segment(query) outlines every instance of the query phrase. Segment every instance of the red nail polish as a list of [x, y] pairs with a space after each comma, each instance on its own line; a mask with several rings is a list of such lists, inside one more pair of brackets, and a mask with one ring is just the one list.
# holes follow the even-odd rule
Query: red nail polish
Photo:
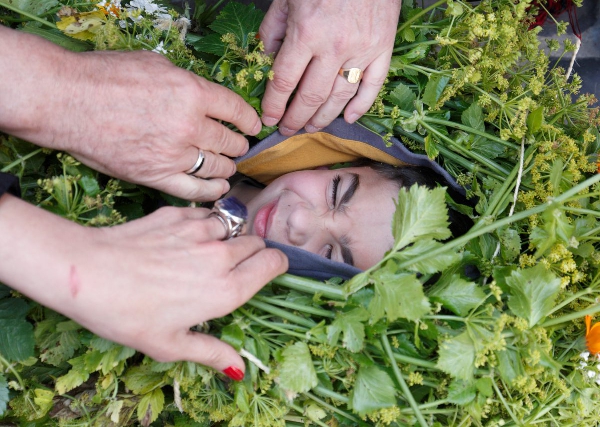
[[258, 40], [260, 40], [260, 34], [257, 32], [255, 35], [255, 39]]
[[223, 371], [228, 377], [236, 381], [240, 381], [243, 380], [244, 376], [244, 372], [242, 372], [239, 368], [232, 366], [230, 366]]

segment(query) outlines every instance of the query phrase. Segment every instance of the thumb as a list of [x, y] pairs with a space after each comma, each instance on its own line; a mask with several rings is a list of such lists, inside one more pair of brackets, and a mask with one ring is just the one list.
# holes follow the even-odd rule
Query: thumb
[[245, 365], [243, 360], [233, 347], [212, 336], [192, 331], [186, 331], [186, 333], [181, 335], [179, 341], [171, 344], [174, 346], [173, 352], [179, 360], [185, 360], [198, 363], [212, 368], [226, 375], [233, 380], [240, 381], [243, 379], [245, 371]]
[[261, 41], [263, 41], [265, 48], [265, 53], [268, 54], [278, 51], [281, 46], [286, 33], [288, 13], [287, 1], [274, 0], [268, 10], [260, 26], [259, 33]]

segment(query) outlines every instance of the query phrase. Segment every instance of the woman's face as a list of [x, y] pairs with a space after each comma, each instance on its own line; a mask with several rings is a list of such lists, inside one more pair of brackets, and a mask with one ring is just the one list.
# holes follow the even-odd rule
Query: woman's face
[[367, 166], [332, 170], [311, 170], [294, 172], [282, 176], [271, 183], [247, 204], [249, 215], [249, 233], [277, 242], [297, 247], [333, 260], [350, 264], [364, 270], [376, 264], [393, 245], [391, 226], [395, 207], [394, 200], [398, 194], [398, 187], [393, 183], [381, 177]]

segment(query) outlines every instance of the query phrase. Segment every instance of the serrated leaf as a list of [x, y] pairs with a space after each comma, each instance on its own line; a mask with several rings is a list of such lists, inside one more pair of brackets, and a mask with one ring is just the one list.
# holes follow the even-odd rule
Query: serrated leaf
[[68, 361], [72, 366], [71, 370], [66, 374], [58, 378], [55, 383], [55, 389], [58, 394], [64, 394], [88, 380], [89, 376], [89, 372], [85, 368], [85, 364], [83, 355]]
[[95, 178], [88, 176], [82, 176], [79, 183], [82, 188], [87, 196], [94, 197], [100, 192], [100, 187], [97, 180]]
[[164, 407], [164, 393], [159, 387], [151, 392], [144, 395], [139, 402], [137, 409], [137, 416], [142, 426], [148, 426], [158, 418], [158, 416], [162, 411]]
[[439, 350], [439, 358], [436, 366], [453, 377], [459, 379], [470, 381], [473, 378], [475, 358], [475, 347], [473, 342], [467, 332], [464, 332], [459, 335], [441, 343]]
[[260, 10], [255, 8], [254, 4], [246, 5], [235, 2], [228, 2], [216, 19], [209, 27], [214, 31], [220, 35], [224, 35], [230, 33], [234, 34], [243, 49], [247, 46], [247, 41], [248, 33], [257, 33], [264, 16], [264, 13]]
[[507, 228], [500, 233], [501, 253], [502, 258], [507, 262], [511, 262], [515, 260], [519, 255], [521, 251], [521, 241], [519, 233], [515, 230], [511, 228]]
[[543, 107], [541, 106], [529, 113], [526, 121], [527, 127], [530, 133], [536, 133], [541, 127], [543, 123], [544, 116], [543, 111]]
[[213, 54], [219, 56], [223, 56], [225, 53], [225, 46], [221, 40], [221, 35], [219, 34], [211, 33], [192, 42], [191, 44], [196, 51], [206, 53]]
[[491, 397], [493, 393], [493, 389], [492, 380], [490, 377], [484, 377], [480, 378], [475, 381], [475, 385], [477, 389], [483, 396], [487, 397]]
[[430, 77], [428, 82], [425, 88], [424, 93], [422, 99], [423, 103], [427, 105], [432, 108], [436, 105], [444, 89], [448, 83], [451, 77], [444, 76], [437, 74], [435, 74]]
[[9, 361], [13, 362], [25, 360], [34, 355], [34, 340], [33, 325], [22, 319], [0, 319], [0, 353]]
[[465, 405], [469, 403], [475, 399], [476, 395], [476, 388], [474, 384], [470, 383], [460, 380], [453, 380], [448, 389], [448, 396], [447, 398], [449, 402], [458, 405]]
[[508, 384], [510, 384], [517, 378], [524, 375], [524, 370], [520, 355], [517, 351], [508, 348], [505, 350], [495, 352], [498, 363], [498, 371], [502, 379]]
[[430, 311], [430, 305], [428, 299], [424, 294], [423, 287], [421, 283], [414, 274], [391, 272], [384, 268], [373, 273], [373, 278], [375, 283], [374, 290], [374, 296], [369, 306], [369, 311], [371, 314], [371, 323], [376, 323], [380, 318], [387, 317], [388, 321], [393, 321], [399, 318], [405, 318], [412, 321], [416, 321]]
[[438, 155], [439, 154], [438, 143], [435, 137], [430, 133], [429, 133], [425, 136], [424, 141], [424, 145], [425, 151], [429, 159], [435, 159]]
[[29, 13], [36, 16], [40, 16], [49, 10], [53, 8], [59, 4], [58, 0], [38, 0], [34, 1], [28, 0], [13, 0], [9, 2], [15, 7], [24, 12]]
[[0, 300], [0, 319], [24, 319], [29, 309], [28, 303], [24, 300], [20, 298], [8, 298]]
[[415, 93], [407, 86], [401, 83], [392, 90], [386, 97], [387, 100], [391, 102], [402, 110], [407, 111], [414, 111], [414, 106], [413, 102], [415, 101], [416, 97]]
[[483, 117], [483, 112], [481, 108], [478, 103], [474, 102], [465, 110], [463, 112], [461, 116], [461, 121], [464, 125], [480, 131], [485, 131], [485, 125]]
[[245, 335], [241, 328], [236, 324], [229, 324], [223, 328], [220, 339], [233, 347], [238, 351], [242, 349], [244, 342]]
[[[458, 253], [453, 251], [448, 251], [415, 263], [409, 264], [404, 267], [408, 270], [425, 274], [432, 274], [438, 272], [443, 271], [460, 260], [462, 256]], [[442, 243], [429, 239], [417, 241], [413, 244], [394, 254], [394, 259], [398, 262], [404, 263], [409, 262], [411, 258], [422, 255], [424, 253], [428, 253], [442, 246]]]
[[448, 215], [445, 200], [445, 188], [429, 189], [415, 184], [407, 191], [404, 187], [400, 190], [393, 221], [393, 233], [395, 240], [394, 250], [398, 250], [420, 239], [447, 239], [451, 234], [449, 228]]
[[164, 384], [164, 374], [153, 372], [147, 364], [130, 368], [122, 379], [128, 389], [138, 395], [146, 394]]
[[39, 411], [45, 414], [51, 409], [53, 404], [53, 400], [55, 393], [50, 390], [36, 388], [34, 391], [34, 403], [39, 407]]
[[390, 407], [396, 405], [395, 389], [394, 384], [388, 374], [375, 366], [364, 366], [359, 369], [353, 388], [350, 394], [350, 399], [353, 411], [363, 416], [377, 410]]
[[338, 313], [335, 320], [327, 328], [327, 336], [329, 343], [333, 346], [337, 344], [340, 333], [343, 335], [342, 341], [345, 348], [352, 352], [357, 352], [363, 350], [365, 333], [363, 322], [369, 318], [369, 313], [364, 308], [360, 307], [346, 313]]
[[561, 280], [555, 276], [552, 272], [548, 271], [543, 264], [539, 264], [532, 268], [515, 270], [506, 280], [511, 293], [508, 300], [508, 305], [514, 314], [527, 320], [531, 328], [543, 319], [554, 306], [554, 301], [560, 289]]
[[296, 343], [284, 349], [282, 353], [283, 359], [280, 369], [280, 385], [283, 389], [298, 393], [303, 393], [308, 391], [317, 385], [318, 381], [308, 346], [303, 342], [296, 342]]
[[486, 296], [484, 292], [476, 283], [467, 281], [461, 278], [457, 275], [455, 275], [440, 286], [435, 287], [428, 293], [431, 300], [442, 303], [444, 307], [461, 316], [466, 316], [470, 310], [480, 305], [485, 300]]
[[8, 384], [6, 379], [2, 373], [0, 373], [0, 417], [2, 417], [5, 412], [7, 408], [7, 404], [10, 400], [9, 395]]

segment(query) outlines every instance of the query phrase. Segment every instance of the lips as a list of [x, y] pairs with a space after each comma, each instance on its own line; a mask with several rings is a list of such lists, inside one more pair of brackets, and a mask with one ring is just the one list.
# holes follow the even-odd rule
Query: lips
[[263, 206], [258, 210], [254, 220], [253, 228], [256, 234], [262, 238], [266, 238], [270, 228], [273, 221], [274, 215], [276, 211], [276, 206], [279, 199], [276, 199], [271, 202]]

